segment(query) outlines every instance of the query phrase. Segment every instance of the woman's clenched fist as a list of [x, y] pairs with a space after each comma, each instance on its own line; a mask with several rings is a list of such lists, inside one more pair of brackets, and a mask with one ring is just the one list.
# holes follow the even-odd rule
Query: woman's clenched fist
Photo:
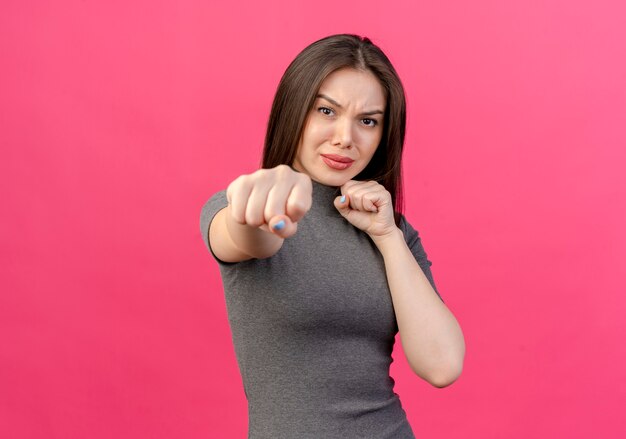
[[280, 165], [274, 168], [266, 169], [260, 169], [251, 174], [241, 175], [228, 186], [226, 193], [232, 217], [238, 223], [260, 228], [267, 232], [273, 233], [282, 238], [288, 238], [297, 232], [297, 223], [308, 211], [311, 207], [312, 201], [312, 185], [310, 177], [306, 174], [295, 171], [287, 165]]
[[384, 186], [375, 181], [362, 181], [350, 180], [341, 186], [341, 191], [345, 198], [343, 202], [341, 197], [335, 198], [334, 205], [343, 217], [354, 226], [368, 234], [376, 244], [381, 239], [392, 235], [398, 231], [395, 221], [395, 215], [391, 195]]

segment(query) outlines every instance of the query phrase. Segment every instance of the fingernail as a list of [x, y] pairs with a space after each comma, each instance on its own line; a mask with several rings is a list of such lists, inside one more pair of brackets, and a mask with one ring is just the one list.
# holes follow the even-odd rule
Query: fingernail
[[277, 230], [281, 230], [285, 225], [285, 221], [283, 220], [281, 220], [273, 226], [273, 229]]
[[344, 203], [346, 199], [345, 195], [343, 195], [340, 200], [341, 203]]

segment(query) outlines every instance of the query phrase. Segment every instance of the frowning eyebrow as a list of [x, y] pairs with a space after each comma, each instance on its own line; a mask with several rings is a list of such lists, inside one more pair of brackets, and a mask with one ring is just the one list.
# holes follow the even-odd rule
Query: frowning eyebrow
[[[340, 104], [333, 99], [323, 94], [317, 94], [316, 98], [322, 98], [328, 101], [334, 105], [340, 108], [343, 108]], [[362, 112], [361, 115], [366, 115], [383, 114], [384, 116], [384, 111], [380, 110], [371, 110], [373, 111]]]

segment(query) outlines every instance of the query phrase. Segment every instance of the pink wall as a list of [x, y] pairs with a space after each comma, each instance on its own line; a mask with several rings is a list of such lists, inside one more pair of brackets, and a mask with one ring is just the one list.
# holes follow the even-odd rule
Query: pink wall
[[0, 225], [0, 438], [244, 438], [247, 430], [246, 403], [232, 345], [218, 270], [202, 242], [198, 230], [199, 209], [206, 199], [241, 174], [254, 171], [260, 154], [266, 120], [276, 85], [291, 59], [310, 42], [332, 33], [351, 32], [367, 35], [387, 52], [407, 87], [409, 119], [406, 157], [407, 215], [421, 234], [441, 293], [463, 327], [468, 351], [462, 377], [449, 388], [435, 389], [411, 374], [400, 349], [391, 370], [417, 437], [432, 438], [626, 437], [626, 352], [625, 335], [626, 183], [626, 10], [622, 1], [494, 1], [394, 2], [384, 7], [381, 1], [292, 3], [279, 1], [238, 4], [200, 1], [26, 2], [8, 0], [0, 5], [0, 179], [2, 194]]

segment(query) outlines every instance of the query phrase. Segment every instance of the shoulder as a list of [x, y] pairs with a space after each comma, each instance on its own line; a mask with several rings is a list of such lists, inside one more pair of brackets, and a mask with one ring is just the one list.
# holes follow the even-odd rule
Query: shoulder
[[401, 215], [400, 224], [400, 228], [403, 232], [406, 243], [419, 265], [431, 284], [434, 290], [443, 302], [443, 300], [435, 284], [431, 268], [432, 263], [427, 254], [418, 231], [414, 228], [404, 215]]
[[213, 194], [202, 206], [200, 214], [200, 230], [205, 244], [209, 250], [211, 250], [208, 237], [208, 232], [213, 219], [218, 212], [228, 206], [228, 201], [226, 195], [226, 190], [224, 189]]
[[417, 229], [416, 230], [403, 214], [401, 215], [400, 224], [400, 228], [404, 236], [405, 242], [415, 257], [421, 265], [430, 266], [432, 263], [428, 258], [423, 246], [422, 239]]
[[200, 219], [202, 225], [208, 225], [208, 223], [215, 215], [215, 214], [228, 205], [228, 201], [226, 195], [226, 189], [217, 192], [212, 195], [203, 205], [201, 209]]
[[412, 225], [407, 219], [404, 214], [400, 214], [399, 227], [403, 234], [406, 242], [409, 244], [416, 240], [420, 238], [419, 233]]
[[224, 189], [216, 192], [212, 195], [209, 198], [204, 204], [201, 211], [205, 211], [215, 206], [220, 206], [225, 207], [228, 203], [226, 195], [226, 189]]

